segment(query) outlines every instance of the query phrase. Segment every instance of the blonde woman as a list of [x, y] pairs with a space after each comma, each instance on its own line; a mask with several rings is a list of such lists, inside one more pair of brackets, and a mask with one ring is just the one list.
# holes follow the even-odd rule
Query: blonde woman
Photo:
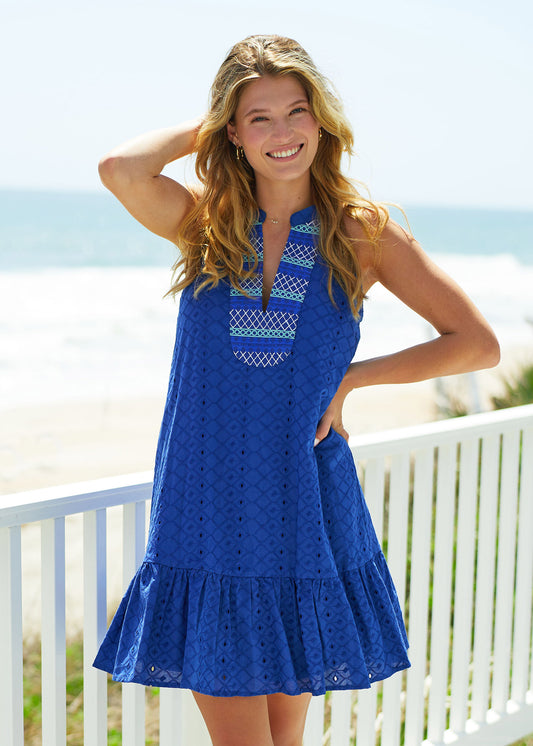
[[[406, 633], [396, 592], [360, 488], [342, 420], [343, 400], [354, 387], [415, 381], [496, 365], [500, 347], [488, 324], [462, 290], [428, 258], [413, 237], [391, 220], [384, 205], [362, 197], [340, 169], [341, 154], [352, 149], [352, 132], [334, 90], [298, 43], [280, 36], [252, 36], [233, 46], [214, 80], [208, 113], [196, 120], [143, 135], [111, 151], [99, 164], [102, 181], [141, 224], [180, 247], [171, 294], [181, 293], [169, 387], [156, 456], [149, 536], [145, 558], [130, 584], [93, 664], [111, 673], [114, 680], [192, 689], [215, 746], [301, 746], [309, 699], [330, 690], [365, 688], [410, 666]], [[364, 296], [379, 281], [435, 327], [437, 339], [378, 358], [354, 362]], [[199, 186], [186, 187], [161, 174], [165, 164], [194, 153]]]

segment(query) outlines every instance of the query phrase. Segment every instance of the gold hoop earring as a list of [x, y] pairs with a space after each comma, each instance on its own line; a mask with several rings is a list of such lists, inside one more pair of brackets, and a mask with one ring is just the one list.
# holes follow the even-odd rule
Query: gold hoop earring
[[244, 148], [241, 146], [237, 146], [236, 144], [236, 156], [237, 160], [243, 160], [244, 158]]
[[319, 140], [322, 139], [322, 129], [320, 126], [319, 131]]

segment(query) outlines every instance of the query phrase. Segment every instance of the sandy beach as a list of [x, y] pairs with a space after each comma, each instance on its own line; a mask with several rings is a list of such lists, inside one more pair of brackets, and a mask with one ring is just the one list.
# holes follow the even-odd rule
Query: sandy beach
[[[159, 429], [165, 398], [164, 394], [159, 397], [145, 397], [110, 400], [76, 400], [3, 410], [0, 427], [0, 494], [5, 494], [143, 471], [152, 471]], [[374, 387], [352, 391], [345, 400], [343, 422], [351, 436], [431, 421], [440, 417], [437, 407], [438, 386], [433, 380], [420, 383]], [[40, 627], [40, 526], [27, 524], [23, 529], [23, 569], [24, 577], [23, 600], [24, 629], [26, 638], [38, 636]], [[82, 516], [73, 516], [66, 519], [67, 571], [66, 587], [68, 636], [73, 637], [81, 631], [83, 603], [82, 564]], [[531, 357], [529, 349], [505, 350], [500, 366], [494, 369], [470, 376], [455, 376], [444, 379], [447, 390], [464, 399], [475, 389], [483, 410], [490, 408], [490, 395], [501, 391], [503, 374], [510, 374]], [[108, 510], [108, 596], [110, 614], [114, 609], [123, 587], [121, 560], [121, 509]]]
[[[0, 495], [152, 469], [160, 424], [165, 402], [166, 390], [158, 397], [141, 396], [118, 399], [81, 399], [5, 409], [0, 413]], [[350, 436], [427, 422], [440, 418], [437, 403], [439, 394], [437, 381], [424, 381], [419, 383], [379, 386], [353, 390], [346, 398], [343, 411], [343, 423]], [[477, 394], [480, 410], [490, 409], [490, 395], [501, 392], [503, 378], [513, 374], [521, 365], [533, 359], [533, 348], [512, 348], [503, 351], [501, 364], [493, 369], [464, 376], [450, 376], [440, 380], [448, 393], [474, 405]]]

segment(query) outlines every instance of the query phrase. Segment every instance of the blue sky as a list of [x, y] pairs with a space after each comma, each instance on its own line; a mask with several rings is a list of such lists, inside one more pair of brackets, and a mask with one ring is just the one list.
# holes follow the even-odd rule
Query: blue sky
[[[3, 75], [0, 188], [103, 190], [97, 175], [97, 159], [113, 146], [144, 131], [167, 126], [205, 111], [210, 83], [227, 50], [236, 41], [251, 33], [278, 33], [298, 39], [340, 92], [354, 129], [357, 155], [347, 167], [351, 176], [366, 183], [373, 197], [408, 204], [533, 208], [532, 167], [533, 98], [531, 94], [533, 13], [527, 0], [506, 2], [390, 0], [363, 3], [351, 0], [308, 0], [292, 9], [286, 1], [271, 0], [267, 3], [203, 0], [186, 4], [167, 0], [94, 0], [89, 4], [60, 0], [3, 0], [0, 53]], [[170, 165], [165, 172], [180, 179], [192, 176], [190, 163]]]

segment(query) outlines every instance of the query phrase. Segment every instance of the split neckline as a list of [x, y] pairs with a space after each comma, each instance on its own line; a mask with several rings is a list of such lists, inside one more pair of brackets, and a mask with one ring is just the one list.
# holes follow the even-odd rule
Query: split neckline
[[[315, 206], [311, 205], [292, 214], [290, 218], [291, 228], [272, 285], [266, 308], [263, 312], [263, 224], [266, 218], [266, 212], [258, 207], [258, 218], [255, 222], [250, 233], [250, 241], [259, 258], [255, 276], [241, 281], [243, 288], [251, 297], [246, 296], [235, 288], [230, 288], [230, 334], [234, 355], [247, 365], [266, 367], [279, 364], [290, 354], [294, 340], [299, 317], [305, 298], [312, 270], [316, 262], [318, 251], [318, 235], [320, 231], [320, 223]], [[246, 270], [253, 264], [252, 257], [245, 253], [243, 265]]]
[[[262, 314], [266, 315], [269, 311], [269, 309], [272, 293], [279, 283], [279, 276], [282, 265], [286, 259], [287, 250], [291, 242], [292, 234], [294, 229], [312, 222], [316, 216], [317, 212], [314, 204], [290, 214], [290, 230], [276, 269], [265, 308], [263, 308], [264, 278], [264, 252], [259, 263], [258, 272], [260, 276], [261, 284], [260, 309]], [[261, 247], [264, 248], [263, 225], [266, 219], [266, 212], [259, 207], [259, 220], [254, 224], [260, 228], [261, 238]]]

